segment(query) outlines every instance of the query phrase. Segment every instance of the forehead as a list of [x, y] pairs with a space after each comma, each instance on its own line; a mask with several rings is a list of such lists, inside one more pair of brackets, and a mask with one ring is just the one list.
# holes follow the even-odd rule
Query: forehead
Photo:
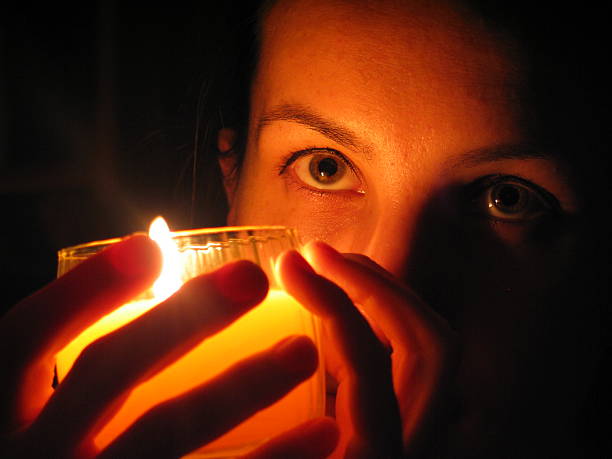
[[[434, 71], [442, 67], [452, 72], [450, 78], [473, 76], [475, 70], [482, 66], [497, 74], [509, 72], [512, 67], [508, 44], [499, 34], [487, 27], [485, 22], [461, 4], [443, 1], [383, 0], [374, 1], [350, 0], [281, 0], [273, 3], [263, 27], [265, 47], [271, 52], [277, 45], [284, 46], [292, 44], [301, 46], [326, 44], [331, 57], [340, 57], [346, 52], [358, 55], [374, 64], [388, 64], [398, 60], [416, 64], [422, 63]], [[447, 66], [449, 60], [457, 60], [459, 65], [452, 69]], [[330, 49], [329, 44], [333, 41], [334, 48]]]
[[458, 85], [470, 86], [511, 83], [517, 80], [517, 57], [510, 42], [487, 28], [484, 22], [460, 5], [453, 5], [445, 2], [305, 0], [282, 0], [275, 3], [264, 22], [261, 56], [264, 60], [272, 58], [285, 59], [293, 64], [302, 63], [301, 70], [308, 68], [306, 58], [315, 58], [319, 64], [352, 65], [365, 78], [378, 74], [380, 70], [387, 72], [390, 79], [401, 79], [405, 82], [406, 76], [423, 74], [433, 78], [435, 82], [454, 81]]
[[480, 120], [487, 118], [498, 124], [497, 135], [512, 109], [520, 79], [517, 62], [510, 43], [487, 30], [483, 22], [461, 7], [442, 2], [281, 0], [274, 4], [263, 23], [259, 66], [254, 85], [254, 115], [282, 103], [306, 103], [343, 120], [358, 116], [363, 122], [369, 118], [378, 125], [385, 120], [390, 122], [389, 128], [404, 130], [418, 121], [406, 115], [416, 113], [420, 124], [458, 123], [456, 127], [466, 124], [466, 114], [478, 113]]

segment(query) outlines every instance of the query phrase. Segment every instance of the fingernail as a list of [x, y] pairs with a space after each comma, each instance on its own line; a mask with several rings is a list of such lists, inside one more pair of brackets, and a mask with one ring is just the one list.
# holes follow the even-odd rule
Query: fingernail
[[295, 250], [289, 250], [280, 255], [276, 261], [274, 267], [274, 274], [277, 284], [284, 289], [285, 287], [281, 273], [281, 265], [288, 263], [304, 273], [309, 274], [317, 274], [300, 253]]
[[290, 258], [292, 263], [293, 263], [301, 270], [307, 273], [316, 274], [314, 270], [306, 260], [299, 252], [294, 250], [287, 252], [286, 257]]
[[145, 275], [153, 275], [157, 276], [161, 267], [161, 254], [157, 244], [145, 235], [136, 235], [125, 239], [109, 247], [107, 254], [108, 260], [115, 270], [124, 275], [130, 277], [139, 277]]
[[283, 369], [292, 375], [300, 377], [306, 377], [313, 373], [317, 367], [318, 363], [318, 355], [317, 350], [313, 343], [308, 337], [301, 335], [287, 337], [275, 345], [274, 349], [274, 358]]
[[261, 268], [252, 262], [245, 260], [238, 261], [229, 263], [212, 273], [212, 279], [217, 289], [221, 294], [232, 302], [247, 305], [256, 304], [264, 299], [268, 291], [268, 280], [265, 274]]
[[312, 261], [312, 257], [314, 253], [318, 252], [323, 254], [327, 256], [337, 257], [342, 255], [338, 251], [326, 243], [319, 240], [311, 241], [305, 245], [304, 250], [306, 257], [310, 261]]

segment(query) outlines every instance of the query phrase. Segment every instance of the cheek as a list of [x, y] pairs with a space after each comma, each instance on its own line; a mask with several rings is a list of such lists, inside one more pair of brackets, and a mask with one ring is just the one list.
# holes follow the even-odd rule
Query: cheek
[[326, 241], [341, 250], [347, 250], [360, 232], [357, 230], [362, 222], [365, 212], [363, 203], [342, 197], [315, 194], [310, 191], [287, 184], [280, 176], [252, 169], [241, 177], [233, 207], [228, 218], [228, 225], [280, 225], [296, 228], [303, 243], [316, 239]]
[[322, 240], [332, 245], [341, 251], [347, 251], [357, 236], [356, 228], [358, 227], [359, 216], [347, 210], [341, 211], [334, 209], [309, 209], [301, 207], [295, 210], [288, 218], [292, 220], [292, 225], [298, 229], [303, 243], [313, 240]]
[[239, 216], [235, 224], [243, 225], [264, 224], [279, 225], [296, 228], [302, 242], [305, 243], [311, 240], [322, 240], [343, 251], [352, 245], [352, 241], [357, 237], [356, 230], [359, 217], [349, 210], [343, 210], [335, 208], [331, 209], [307, 205], [303, 202], [296, 206], [289, 197], [278, 195], [274, 200], [260, 203], [250, 202], [248, 210]]

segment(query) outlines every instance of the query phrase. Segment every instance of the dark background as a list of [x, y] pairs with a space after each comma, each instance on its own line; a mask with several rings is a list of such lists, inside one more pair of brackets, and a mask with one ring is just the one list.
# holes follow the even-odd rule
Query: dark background
[[224, 63], [228, 44], [238, 27], [232, 2], [216, 5], [206, 1], [175, 3], [170, 7], [101, 1], [63, 5], [49, 4], [11, 6], [0, 20], [0, 234], [2, 312], [55, 277], [57, 249], [71, 245], [145, 230], [153, 217], [163, 215], [174, 229], [222, 225], [224, 209], [220, 200], [207, 209], [192, 200], [194, 142], [197, 118], [203, 116], [198, 101], [213, 73]]

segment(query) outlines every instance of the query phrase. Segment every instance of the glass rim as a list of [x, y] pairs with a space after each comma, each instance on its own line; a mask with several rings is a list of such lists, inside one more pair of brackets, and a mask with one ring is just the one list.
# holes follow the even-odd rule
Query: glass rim
[[[259, 232], [270, 231], [279, 231], [292, 233], [295, 238], [296, 233], [296, 229], [280, 225], [249, 225], [247, 226], [238, 226], [216, 227], [171, 231], [172, 239], [187, 237], [206, 235], [213, 235], [219, 233]], [[58, 255], [78, 251], [84, 249], [115, 244], [131, 236], [140, 235], [148, 235], [147, 231], [139, 231], [123, 237], [118, 237], [88, 242], [65, 247], [57, 251]]]

